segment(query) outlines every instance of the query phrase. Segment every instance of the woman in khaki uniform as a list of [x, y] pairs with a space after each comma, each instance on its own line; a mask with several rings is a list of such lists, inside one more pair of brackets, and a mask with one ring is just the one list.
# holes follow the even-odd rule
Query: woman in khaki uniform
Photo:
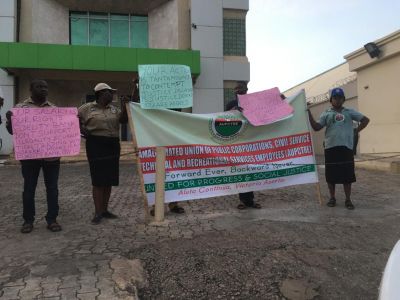
[[128, 121], [125, 103], [122, 106], [122, 111], [111, 104], [115, 90], [105, 83], [99, 83], [94, 88], [96, 100], [97, 101], [85, 104], [79, 108], [79, 115], [81, 132], [86, 139], [86, 150], [89, 163], [93, 189], [93, 197], [95, 208], [95, 214], [91, 224], [99, 224], [103, 218], [117, 218], [117, 216], [108, 211], [108, 207], [112, 186], [119, 186], [119, 167], [120, 151], [119, 132], [120, 124]]

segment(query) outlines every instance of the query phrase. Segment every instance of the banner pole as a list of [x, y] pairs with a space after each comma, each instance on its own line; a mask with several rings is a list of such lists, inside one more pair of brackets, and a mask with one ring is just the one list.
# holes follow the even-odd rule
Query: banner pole
[[147, 195], [145, 189], [144, 181], [143, 176], [138, 149], [135, 131], [134, 129], [134, 125], [130, 108], [130, 104], [126, 102], [126, 107], [128, 116], [128, 120], [132, 136], [132, 142], [136, 151], [135, 155], [137, 160], [137, 170], [140, 182], [141, 190], [142, 197], [144, 202], [145, 218], [145, 223], [148, 224], [150, 219], [148, 205]]
[[319, 203], [322, 207], [322, 198], [320, 189], [320, 185], [318, 181], [316, 184], [316, 186], [317, 196], [319, 200]]
[[166, 156], [165, 147], [156, 147], [156, 162], [155, 197], [155, 222], [164, 222], [164, 209], [165, 187], [165, 164]]
[[[304, 105], [306, 111], [307, 119], [307, 126], [310, 136], [312, 145], [313, 153], [313, 160], [315, 168], [315, 172], [317, 177], [316, 188], [317, 196], [320, 206], [322, 206], [322, 197], [320, 189], [319, 178], [318, 169], [318, 165], [316, 161], [315, 154], [315, 150], [313, 138], [312, 133], [310, 126], [310, 123], [308, 115], [308, 109], [307, 102], [305, 102]], [[304, 94], [305, 97], [305, 91], [303, 88]]]

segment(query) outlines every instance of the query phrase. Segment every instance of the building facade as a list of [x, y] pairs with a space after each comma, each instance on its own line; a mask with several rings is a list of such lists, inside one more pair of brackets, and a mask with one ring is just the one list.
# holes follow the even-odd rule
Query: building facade
[[[350, 72], [349, 67], [347, 63], [343, 63], [320, 74], [285, 91], [284, 92], [285, 96], [290, 96], [303, 89], [305, 90], [306, 100], [313, 115], [316, 118], [330, 106], [329, 97], [329, 91], [335, 87], [339, 87], [343, 88], [346, 96], [345, 106], [357, 109], [358, 108], [357, 93], [357, 76], [355, 72]], [[324, 155], [324, 150], [323, 144], [324, 138], [324, 130], [316, 132], [311, 130], [313, 138], [314, 152], [319, 155]]]
[[[78, 106], [93, 99], [93, 86], [98, 82], [106, 82], [118, 89], [119, 96], [132, 95], [132, 80], [137, 73], [139, 64], [184, 64], [191, 68], [192, 76], [195, 80], [194, 89], [194, 102], [191, 111], [195, 113], [204, 113], [222, 111], [225, 103], [232, 95], [233, 88], [237, 81], [249, 81], [250, 73], [249, 64], [246, 54], [246, 39], [245, 22], [249, 4], [249, 0], [48, 0], [1, 0], [0, 8], [0, 85], [5, 95], [5, 105], [1, 112], [2, 116], [16, 103], [28, 97], [30, 80], [38, 78], [45, 79], [49, 84], [49, 99], [59, 106]], [[4, 142], [0, 154], [9, 154], [12, 150], [11, 138], [5, 131], [4, 126], [0, 126], [0, 136]]]
[[[329, 90], [335, 87], [342, 87], [346, 95], [345, 106], [355, 108], [370, 118], [370, 122], [367, 128], [361, 132], [358, 149], [358, 153], [365, 154], [371, 154], [386, 155], [400, 152], [400, 138], [398, 133], [400, 129], [400, 103], [399, 99], [400, 89], [398, 82], [400, 75], [400, 30], [372, 42], [378, 47], [380, 52], [378, 56], [372, 58], [364, 47], [344, 56], [346, 62], [312, 78], [286, 91], [285, 94], [289, 96], [300, 89], [305, 89], [307, 101], [314, 116], [318, 117], [320, 113], [330, 106], [329, 99]], [[322, 144], [324, 135], [323, 131], [313, 133], [314, 148], [317, 154], [323, 154], [323, 148]]]

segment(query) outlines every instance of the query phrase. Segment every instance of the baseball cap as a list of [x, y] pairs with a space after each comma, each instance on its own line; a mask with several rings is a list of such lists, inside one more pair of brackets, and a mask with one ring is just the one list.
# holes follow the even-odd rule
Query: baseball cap
[[345, 98], [345, 95], [343, 89], [339, 88], [334, 88], [331, 92], [330, 98], [337, 97], [341, 97]]
[[108, 84], [104, 83], [99, 83], [95, 86], [94, 91], [97, 92], [103, 90], [107, 90], [116, 91], [116, 89], [111, 88]]

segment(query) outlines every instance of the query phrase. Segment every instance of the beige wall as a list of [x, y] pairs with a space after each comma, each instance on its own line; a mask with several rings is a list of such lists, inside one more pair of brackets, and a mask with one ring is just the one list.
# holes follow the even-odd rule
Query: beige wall
[[399, 98], [400, 92], [400, 86], [399, 82], [400, 74], [400, 55], [381, 62], [371, 67], [358, 71], [359, 90], [358, 88], [359, 98], [359, 109], [372, 120], [363, 133], [364, 138], [360, 149], [364, 153], [400, 152], [400, 102]]
[[[69, 2], [65, 1], [65, 6], [54, 0], [21, 0], [21, 15], [20, 42], [48, 43], [53, 44], [69, 44]], [[186, 49], [190, 48], [190, 20], [188, 0], [173, 0], [165, 3], [149, 12], [149, 48], [178, 49]], [[96, 7], [88, 9], [91, 11], [96, 11]], [[128, 11], [118, 11], [125, 13]]]
[[190, 13], [189, 0], [179, 0], [178, 5], [179, 22], [178, 26], [179, 34], [179, 45], [178, 49], [191, 49], [191, 32]]
[[[283, 92], [286, 96], [290, 96], [298, 92], [299, 90], [304, 89], [306, 93], [307, 102], [312, 102], [314, 103], [327, 100], [327, 96], [330, 89], [341, 86], [345, 85], [347, 82], [355, 79], [356, 73], [349, 71], [349, 66], [346, 62], [331, 69], [309, 79]], [[354, 97], [357, 93], [353, 94], [353, 90], [349, 91], [345, 94], [349, 97]]]
[[357, 72], [358, 86], [359, 110], [371, 119], [370, 123], [366, 129], [362, 132], [362, 140], [360, 149], [362, 153], [375, 153], [400, 152], [400, 103], [399, 99], [400, 91], [400, 86], [399, 82], [400, 74], [400, 30], [374, 42], [380, 47], [382, 53], [379, 58], [370, 58], [364, 48], [358, 50], [346, 56], [351, 70]]
[[149, 47], [152, 48], [175, 49], [190, 49], [190, 25], [189, 6], [187, 0], [174, 0], [168, 2], [153, 10], [148, 14], [149, 32]]
[[20, 29], [19, 36], [20, 42], [32, 42], [32, 3], [33, 5], [32, 0], [21, 0], [20, 17]]
[[68, 8], [53, 0], [21, 0], [21, 7], [20, 42], [46, 43], [55, 44], [69, 44], [69, 12]]
[[[399, 98], [400, 92], [400, 29], [374, 42], [382, 49], [379, 58], [371, 58], [363, 47], [345, 56], [347, 63], [338, 66], [306, 81], [286, 91], [285, 95], [289, 96], [301, 89], [305, 88], [307, 99], [327, 92], [336, 82], [336, 86], [340, 86], [341, 79], [347, 75], [352, 76], [356, 75], [357, 80], [343, 86], [347, 99], [345, 106], [354, 108], [370, 118], [370, 123], [366, 129], [361, 132], [358, 152], [363, 154], [400, 152], [400, 102]], [[320, 133], [313, 133], [314, 145], [317, 154], [322, 154], [323, 129]], [[329, 106], [329, 102], [325, 101], [311, 106], [311, 111], [316, 119], [321, 112]]]
[[346, 81], [354, 77], [357, 73], [349, 71], [349, 66], [347, 63], [343, 63], [312, 78], [289, 89], [284, 92], [286, 96], [290, 96], [302, 89], [305, 89], [307, 99], [326, 93], [332, 88], [344, 85]]
[[[287, 97], [291, 96], [303, 88], [306, 93], [306, 98], [310, 101], [315, 102], [309, 106], [309, 107], [315, 119], [318, 120], [321, 113], [330, 107], [329, 96], [329, 90], [335, 87], [340, 86], [344, 90], [346, 97], [345, 107], [357, 109], [358, 111], [357, 86], [357, 82], [354, 78], [356, 74], [355, 72], [350, 72], [348, 64], [345, 63], [320, 74], [300, 84], [299, 84], [288, 90], [284, 91], [284, 93]], [[323, 155], [324, 151], [323, 144], [325, 129], [323, 129], [318, 132], [312, 130], [311, 132], [313, 140], [315, 153], [318, 155]], [[360, 141], [365, 139], [360, 137]], [[346, 83], [350, 78], [350, 82]]]

